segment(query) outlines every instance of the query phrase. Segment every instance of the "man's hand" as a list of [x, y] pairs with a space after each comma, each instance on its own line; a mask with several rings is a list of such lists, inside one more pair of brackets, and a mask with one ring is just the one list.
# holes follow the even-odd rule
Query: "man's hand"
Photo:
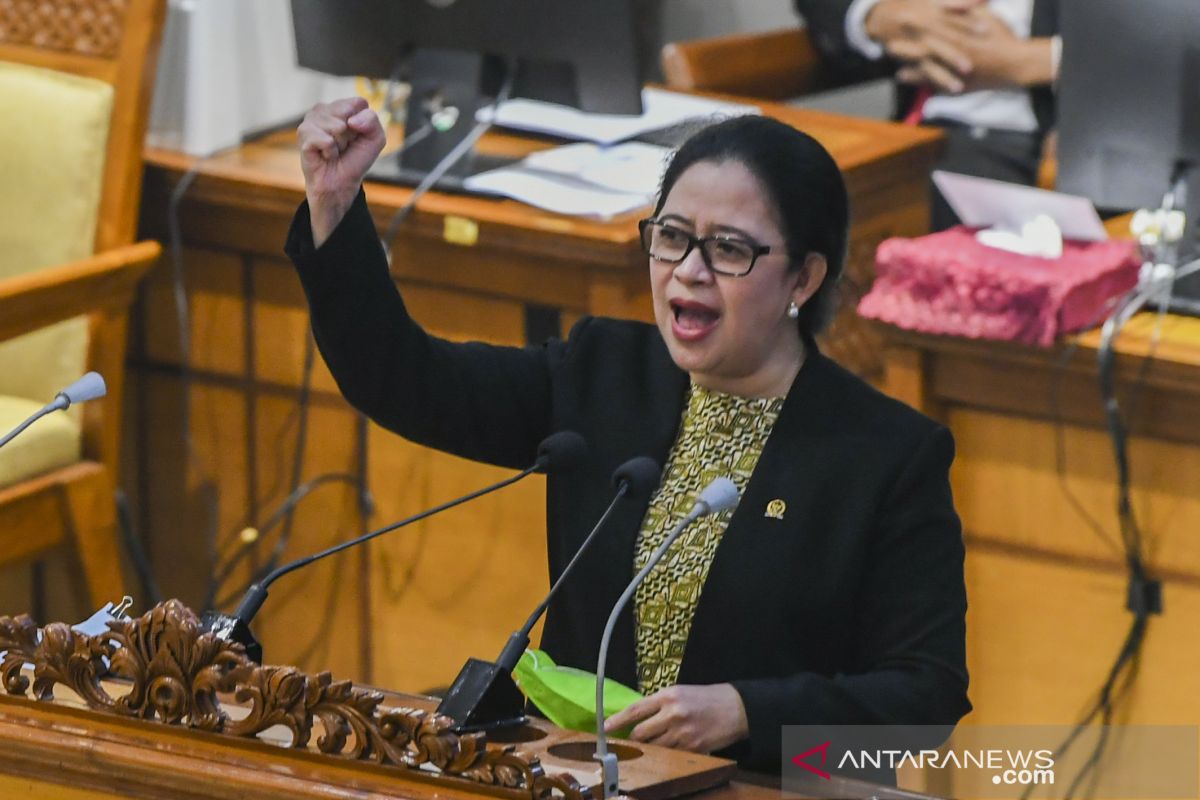
[[318, 248], [337, 226], [357, 195], [364, 176], [383, 148], [386, 138], [378, 118], [363, 98], [356, 97], [313, 106], [297, 129], [298, 140], [309, 205], [314, 244]]
[[921, 82], [931, 84], [941, 92], [956, 93], [963, 91], [974, 68], [971, 57], [959, 43], [978, 23], [974, 16], [979, 13], [990, 14], [984, 6], [985, 0], [880, 0], [865, 17], [864, 24], [867, 35], [881, 44], [889, 55], [905, 64], [899, 77], [903, 80], [919, 76]]
[[1026, 87], [1050, 83], [1054, 78], [1051, 39], [1046, 37], [1028, 39], [1019, 37], [1004, 21], [984, 7], [969, 13], [969, 29], [952, 35], [951, 42], [966, 53], [972, 62], [973, 69], [967, 85], [967, 89]]
[[981, 0], [881, 0], [866, 17], [865, 24], [867, 34], [881, 43], [890, 55], [903, 63], [896, 76], [901, 82], [931, 86], [939, 92], [954, 94], [978, 89], [1024, 87], [1049, 83], [1054, 79], [1050, 38], [1022, 39]]
[[724, 748], [748, 736], [749, 732], [745, 709], [740, 695], [730, 683], [711, 685], [678, 685], [666, 688], [632, 705], [605, 721], [605, 730], [610, 733], [634, 725], [631, 740], [696, 752], [707, 753]]

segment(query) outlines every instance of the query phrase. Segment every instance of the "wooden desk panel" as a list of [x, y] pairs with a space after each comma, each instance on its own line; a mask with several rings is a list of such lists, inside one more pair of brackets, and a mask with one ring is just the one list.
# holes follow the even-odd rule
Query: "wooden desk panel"
[[[206, 480], [216, 486], [219, 554], [239, 548], [238, 533], [285, 496], [289, 481], [307, 317], [303, 296], [280, 248], [303, 186], [292, 135], [282, 134], [201, 161], [170, 151], [149, 151], [143, 217], [145, 234], [165, 239], [167, 197], [189, 168], [199, 172], [180, 205], [191, 321], [193, 379], [184, 389], [167, 259], [145, 286], [133, 333], [126, 481], [164, 591], [195, 605], [201, 601], [211, 556], [205, 542]], [[380, 684], [429, 689], [449, 684], [468, 655], [491, 657], [547, 590], [542, 486], [534, 480], [320, 566], [303, 576], [285, 577], [263, 608], [268, 658]], [[394, 274], [415, 317], [436, 334], [519, 345], [557, 319], [563, 332], [583, 313], [650, 319], [645, 258], [639, 251], [634, 214], [606, 222], [562, 217], [506, 200], [434, 194], [423, 197], [396, 243]], [[770, 105], [766, 111], [810, 133], [827, 146], [845, 172], [853, 208], [850, 274], [861, 289], [869, 282], [876, 243], [889, 236], [921, 234], [928, 226], [928, 174], [941, 138], [929, 130]], [[497, 479], [505, 472], [428, 452], [371, 426], [367, 465], [377, 510], [368, 522], [357, 519], [354, 492], [342, 485], [323, 486], [299, 507], [286, 554], [295, 557]], [[356, 469], [355, 419], [318, 358], [302, 476]], [[869, 374], [881, 366], [877, 335], [848, 311], [836, 323], [827, 349]], [[405, 188], [370, 184], [366, 189], [381, 231], [411, 193]], [[549, 145], [549, 141], [490, 134], [487, 149], [518, 154]], [[192, 401], [190, 428], [197, 455], [189, 467], [181, 442], [180, 413], [185, 390]], [[446, 218], [464, 218], [478, 227], [472, 246], [446, 241]], [[233, 587], [265, 560], [276, 538], [266, 535], [228, 583]], [[422, 633], [431, 627], [441, 632], [435, 645]]]

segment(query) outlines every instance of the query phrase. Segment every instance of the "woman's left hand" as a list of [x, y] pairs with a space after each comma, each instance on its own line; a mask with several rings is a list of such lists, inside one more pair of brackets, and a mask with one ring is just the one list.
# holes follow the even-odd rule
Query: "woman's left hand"
[[747, 737], [749, 732], [745, 708], [740, 695], [730, 683], [711, 685], [678, 685], [669, 687], [638, 701], [606, 720], [605, 731], [610, 733], [634, 725], [630, 740], [703, 753], [719, 750]]

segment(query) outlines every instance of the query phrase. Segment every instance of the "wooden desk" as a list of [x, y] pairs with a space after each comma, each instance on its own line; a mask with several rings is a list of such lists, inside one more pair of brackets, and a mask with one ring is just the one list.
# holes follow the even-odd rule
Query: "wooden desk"
[[[145, 187], [144, 232], [166, 240], [166, 200], [187, 169], [199, 170], [181, 205], [185, 279], [189, 295], [192, 380], [184, 389], [168, 258], [147, 284], [134, 325], [125, 483], [163, 590], [199, 607], [211, 558], [204, 540], [212, 486], [218, 499], [218, 552], [226, 556], [238, 547], [238, 532], [261, 519], [288, 492], [307, 325], [306, 302], [281, 249], [288, 224], [303, 191], [293, 137], [288, 133], [201, 161], [174, 152], [151, 151]], [[283, 580], [263, 609], [267, 658], [381, 684], [424, 690], [448, 685], [467, 656], [492, 657], [547, 589], [541, 479], [534, 480]], [[565, 329], [581, 314], [599, 314], [650, 319], [645, 261], [637, 242], [635, 214], [604, 223], [541, 212], [512, 201], [432, 194], [422, 198], [396, 245], [395, 275], [416, 318], [439, 335], [519, 345]], [[876, 244], [886, 236], [916, 234], [927, 229], [928, 175], [940, 138], [922, 129], [770, 105], [767, 112], [811, 133], [829, 148], [846, 174], [854, 211], [850, 273], [867, 282]], [[353, 492], [338, 483], [322, 487], [300, 506], [285, 556], [294, 558], [475, 488], [507, 474], [410, 445], [371, 426], [367, 466], [377, 510], [369, 522], [357, 519]], [[355, 418], [321, 363], [317, 364], [303, 479], [333, 470], [356, 471]], [[879, 354], [869, 332], [849, 311], [830, 340], [830, 348], [870, 371]], [[410, 194], [407, 189], [370, 184], [368, 194], [381, 227]], [[184, 391], [191, 400], [189, 429], [196, 457], [188, 462], [180, 428]], [[517, 153], [546, 143], [495, 135], [493, 148]], [[250, 562], [263, 563], [279, 530], [260, 542]], [[229, 584], [247, 579], [243, 568]]]
[[[0, 617], [0, 796], [69, 800], [117, 798], [355, 798], [556, 800], [598, 800], [602, 793], [593, 735], [563, 730], [542, 719], [488, 733], [455, 733], [453, 720], [437, 715], [434, 698], [378, 690], [287, 666], [257, 666], [238, 647], [202, 633], [195, 614], [173, 600], [148, 610], [138, 618], [111, 621], [103, 636], [81, 634], [58, 622], [40, 630], [30, 617]], [[798, 800], [798, 795], [777, 790], [781, 773], [745, 776], [756, 784], [735, 781], [734, 761], [630, 741], [611, 741], [609, 751], [620, 759], [619, 790], [641, 800], [668, 800], [687, 796], [712, 800]], [[840, 777], [819, 786], [837, 796], [873, 796], [887, 800], [931, 800], [921, 795]]]
[[[1111, 444], [1104, 428], [1096, 365], [1099, 331], [1089, 331], [1049, 350], [1007, 343], [922, 335], [886, 328], [887, 391], [949, 424], [959, 449], [951, 480], [967, 538], [968, 645], [973, 713], [965, 721], [980, 724], [1072, 723], [1101, 686], [1128, 628], [1130, 616], [1125, 610], [1125, 568], [1117, 544], [1115, 467]], [[1164, 614], [1151, 619], [1139, 673], [1124, 713], [1130, 723], [1194, 723], [1200, 716], [1200, 642], [1194, 634], [1200, 614], [1200, 424], [1200, 319], [1166, 316], [1155, 344], [1156, 314], [1145, 312], [1132, 320], [1116, 343], [1119, 396], [1131, 430], [1130, 458], [1135, 509], [1144, 534], [1150, 572], [1164, 581]]]

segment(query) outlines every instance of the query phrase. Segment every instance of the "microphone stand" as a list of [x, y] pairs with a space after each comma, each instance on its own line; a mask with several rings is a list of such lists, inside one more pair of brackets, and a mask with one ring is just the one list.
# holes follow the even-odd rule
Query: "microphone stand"
[[536, 472], [570, 469], [582, 459], [587, 447], [583, 437], [572, 431], [558, 431], [539, 442], [536, 458], [532, 465], [511, 477], [358, 537], [297, 560], [276, 569], [250, 587], [233, 615], [226, 615], [214, 610], [205, 612], [201, 619], [201, 630], [216, 635], [220, 640], [237, 642], [245, 647], [247, 656], [260, 664], [262, 660], [262, 647], [249, 628], [249, 624], [267, 598], [269, 586], [278, 578], [318, 560], [366, 542], [384, 534], [513, 484]]
[[241, 643], [246, 649], [247, 656], [257, 663], [262, 663], [262, 647], [249, 628], [249, 624], [267, 598], [270, 585], [282, 576], [318, 560], [366, 542], [379, 536], [508, 486], [545, 469], [552, 458], [544, 453], [529, 467], [513, 476], [459, 498], [444, 503], [358, 537], [279, 567], [248, 589], [233, 615], [228, 615], [215, 611], [206, 611], [201, 620], [202, 630], [213, 633], [220, 639]]
[[436, 711], [455, 720], [457, 731], [487, 730], [525, 723], [524, 697], [513, 681], [511, 674], [530, 642], [529, 633], [605, 524], [621, 500], [630, 494], [637, 495], [648, 494], [657, 485], [661, 470], [656, 462], [645, 456], [633, 458], [619, 466], [612, 477], [618, 491], [592, 530], [579, 547], [546, 596], [520, 629], [512, 634], [494, 663], [472, 658], [467, 661]]
[[653, 553], [646, 564], [636, 575], [616, 602], [610, 614], [601, 640], [596, 675], [596, 721], [597, 747], [593, 758], [600, 762], [604, 800], [610, 800], [618, 795], [619, 772], [617, 755], [608, 750], [607, 735], [604, 730], [604, 686], [607, 658], [612, 634], [619, 616], [636, 590], [686, 528], [698, 518], [730, 508], [737, 503], [738, 496], [737, 489], [729, 478], [717, 478], [706, 487], [689, 513], [679, 522], [662, 543]]

